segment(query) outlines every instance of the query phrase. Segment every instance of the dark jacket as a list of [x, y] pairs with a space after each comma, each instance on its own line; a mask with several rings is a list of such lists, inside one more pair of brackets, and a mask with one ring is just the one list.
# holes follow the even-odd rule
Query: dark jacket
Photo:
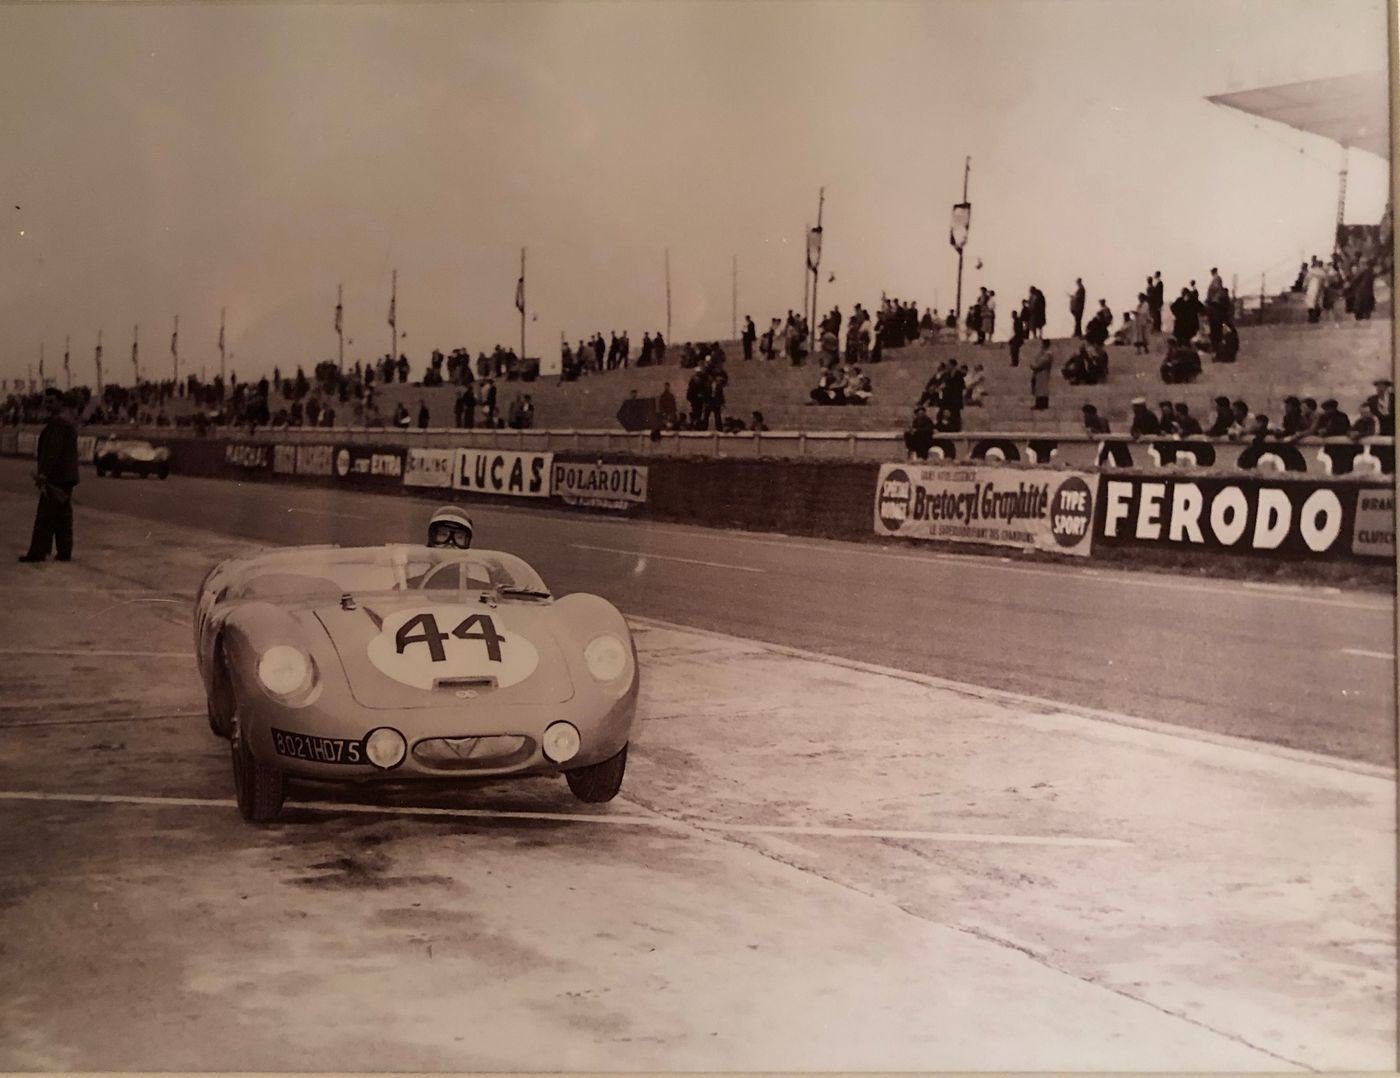
[[78, 463], [77, 432], [72, 422], [64, 416], [60, 415], [49, 419], [40, 433], [37, 446], [37, 471], [49, 483], [68, 486], [75, 485], [79, 482]]

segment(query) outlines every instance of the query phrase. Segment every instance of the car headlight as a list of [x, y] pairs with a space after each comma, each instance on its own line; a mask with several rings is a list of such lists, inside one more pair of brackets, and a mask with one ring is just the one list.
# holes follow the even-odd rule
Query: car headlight
[[545, 757], [556, 763], [563, 763], [577, 755], [581, 745], [581, 738], [578, 730], [571, 724], [565, 721], [557, 721], [546, 728], [542, 740], [541, 747]]
[[270, 693], [280, 697], [293, 696], [309, 688], [314, 677], [310, 659], [298, 648], [287, 645], [274, 645], [262, 654], [257, 669], [259, 680]]
[[364, 739], [365, 755], [373, 765], [382, 769], [390, 769], [401, 763], [406, 756], [407, 746], [404, 736], [398, 730], [388, 727], [380, 727], [370, 732]]
[[627, 664], [628, 650], [622, 641], [612, 634], [603, 634], [594, 638], [584, 649], [584, 658], [591, 674], [601, 682], [613, 681], [624, 672]]

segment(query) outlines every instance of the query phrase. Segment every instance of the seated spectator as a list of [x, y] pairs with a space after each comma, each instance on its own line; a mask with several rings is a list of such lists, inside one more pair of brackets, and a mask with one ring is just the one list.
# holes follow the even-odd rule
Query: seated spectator
[[1232, 440], [1239, 440], [1248, 438], [1254, 426], [1247, 403], [1241, 399], [1237, 399], [1231, 403], [1231, 423], [1225, 435]]
[[822, 368], [817, 386], [812, 389], [810, 395], [810, 402], [820, 405], [839, 405], [845, 403], [844, 392], [844, 381], [835, 369]]
[[1281, 431], [1283, 436], [1295, 440], [1300, 437], [1307, 423], [1301, 409], [1301, 401], [1295, 396], [1287, 396], [1284, 401], [1284, 410], [1281, 422]]
[[1226, 437], [1233, 422], [1230, 400], [1223, 396], [1217, 396], [1214, 401], [1215, 412], [1210, 426], [1206, 431], [1207, 436], [1213, 438], [1222, 438]]
[[1347, 414], [1339, 410], [1338, 403], [1335, 399], [1329, 399], [1322, 402], [1320, 415], [1315, 434], [1320, 437], [1342, 437], [1348, 435], [1351, 429], [1351, 423]]
[[942, 361], [928, 380], [920, 397], [918, 403], [922, 405], [930, 405], [936, 408], [941, 402], [943, 388], [947, 375], [948, 361]]
[[1083, 418], [1083, 425], [1085, 432], [1091, 435], [1106, 435], [1112, 433], [1108, 420], [1098, 414], [1096, 406], [1088, 403], [1082, 406]]
[[733, 416], [723, 418], [720, 428], [720, 433], [733, 434], [744, 433], [747, 429], [746, 424], [741, 420]]
[[935, 428], [938, 432], [949, 433], [956, 433], [962, 430], [960, 411], [944, 404], [937, 411], [934, 423]]
[[1235, 362], [1239, 351], [1239, 335], [1232, 322], [1223, 322], [1220, 328], [1220, 340], [1213, 354], [1213, 361], [1222, 363]]
[[971, 407], [979, 407], [983, 406], [985, 395], [985, 374], [983, 364], [978, 363], [970, 374], [966, 375], [964, 397], [964, 404]]
[[1373, 411], [1377, 418], [1379, 436], [1394, 437], [1394, 387], [1391, 379], [1381, 378], [1372, 383], [1377, 391], [1367, 400], [1373, 402]]
[[1271, 438], [1278, 440], [1282, 435], [1282, 431], [1271, 426], [1269, 417], [1263, 413], [1254, 415], [1241, 437], [1255, 445], [1261, 444]]
[[860, 367], [853, 367], [844, 391], [846, 403], [853, 405], [866, 405], [872, 395], [873, 389], [870, 377], [862, 373]]
[[915, 407], [910, 425], [904, 433], [904, 442], [909, 460], [927, 460], [934, 436], [934, 423], [929, 419], [925, 407], [921, 404]]
[[1106, 381], [1108, 372], [1108, 355], [1102, 344], [1089, 342], [1087, 338], [1076, 353], [1067, 360], [1062, 371], [1063, 376], [1071, 385], [1092, 385]]
[[763, 414], [759, 411], [754, 411], [751, 417], [750, 428], [753, 432], [758, 433], [764, 432], [770, 430], [764, 419]]
[[1372, 396], [1361, 402], [1357, 418], [1353, 423], [1349, 432], [1353, 440], [1375, 436], [1380, 433], [1380, 418], [1376, 410], [1376, 398]]
[[1184, 343], [1174, 338], [1167, 343], [1167, 353], [1160, 366], [1160, 376], [1165, 383], [1186, 383], [1192, 381], [1201, 374], [1202, 368], [1199, 352], [1189, 343]]
[[1299, 431], [1294, 438], [1295, 441], [1303, 438], [1316, 436], [1316, 431], [1320, 418], [1320, 414], [1317, 401], [1313, 398], [1303, 398], [1302, 405]]
[[1130, 430], [1130, 436], [1135, 439], [1146, 436], [1155, 436], [1161, 433], [1159, 419], [1148, 409], [1146, 398], [1138, 396], [1131, 401], [1132, 411]]
[[1158, 415], [1159, 433], [1163, 436], [1173, 436], [1177, 434], [1176, 415], [1172, 401], [1159, 401], [1159, 411]]
[[1203, 432], [1201, 424], [1190, 412], [1189, 406], [1184, 402], [1180, 402], [1175, 405], [1175, 423], [1177, 436], [1184, 438], [1201, 436]]
[[1112, 342], [1114, 346], [1124, 346], [1134, 342], [1135, 333], [1134, 316], [1132, 312], [1122, 312], [1122, 325], [1113, 333]]
[[408, 429], [411, 424], [409, 413], [402, 401], [400, 401], [396, 409], [393, 419], [393, 425], [398, 428], [403, 429]]

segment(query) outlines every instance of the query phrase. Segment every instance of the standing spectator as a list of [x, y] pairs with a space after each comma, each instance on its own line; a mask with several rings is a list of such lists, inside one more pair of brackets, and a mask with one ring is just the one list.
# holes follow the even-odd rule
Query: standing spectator
[[984, 336], [986, 341], [990, 341], [994, 338], [996, 314], [995, 290], [986, 290], [981, 303], [981, 323], [979, 337], [979, 344]]
[[1363, 259], [1356, 268], [1348, 285], [1351, 307], [1355, 320], [1369, 320], [1375, 308], [1374, 283], [1374, 271], [1368, 259]]
[[1086, 301], [1086, 290], [1081, 277], [1076, 279], [1076, 286], [1070, 297], [1070, 311], [1074, 320], [1074, 327], [1072, 336], [1077, 339], [1083, 337], [1082, 323]]
[[497, 389], [494, 379], [487, 379], [483, 388], [482, 404], [484, 408], [487, 428], [497, 428]]
[[1322, 316], [1322, 298], [1327, 286], [1327, 273], [1322, 267], [1322, 260], [1313, 254], [1312, 265], [1308, 267], [1307, 279], [1303, 283], [1303, 295], [1308, 305], [1308, 321], [1315, 324]]
[[1172, 334], [1173, 338], [1182, 343], [1189, 343], [1195, 336], [1199, 329], [1199, 314], [1196, 302], [1192, 299], [1189, 288], [1183, 288], [1180, 295], [1172, 304], [1170, 310], [1174, 320]]
[[1383, 436], [1394, 437], [1394, 411], [1395, 399], [1393, 381], [1381, 377], [1374, 382], [1376, 392], [1373, 397], [1375, 403], [1374, 410], [1378, 424], [1378, 433]]
[[1035, 286], [1031, 286], [1032, 314], [1032, 320], [1030, 328], [1030, 336], [1036, 339], [1042, 339], [1046, 322], [1047, 313], [1046, 308], [1046, 298], [1043, 292]]
[[420, 404], [417, 415], [417, 427], [420, 429], [425, 429], [429, 426], [430, 416], [429, 409], [424, 401], [420, 397]]
[[405, 354], [401, 354], [397, 362], [397, 367], [398, 381], [405, 384], [408, 380], [410, 369], [410, 365]]
[[910, 425], [904, 433], [904, 443], [910, 460], [926, 460], [933, 443], [934, 425], [923, 405], [916, 405]]
[[39, 495], [29, 548], [18, 560], [25, 563], [37, 563], [46, 560], [51, 548], [56, 550], [57, 561], [71, 561], [73, 541], [72, 493], [79, 480], [77, 430], [65, 412], [65, 401], [60, 391], [52, 386], [44, 390], [42, 401], [48, 418], [38, 437], [36, 453], [36, 469], [32, 476]]
[[710, 389], [707, 378], [703, 370], [697, 368], [690, 378], [687, 388], [686, 397], [690, 408], [691, 428], [696, 430], [701, 429], [701, 418], [707, 414], [710, 394]]
[[456, 402], [456, 424], [459, 428], [473, 429], [475, 422], [475, 413], [477, 402], [473, 383], [468, 382], [459, 395]]
[[961, 413], [965, 404], [966, 382], [966, 369], [955, 363], [943, 383], [941, 398], [942, 406], [949, 414], [957, 429], [962, 428]]
[[1012, 311], [1012, 334], [1008, 343], [1012, 367], [1018, 367], [1021, 349], [1026, 339], [1025, 321], [1022, 312]]
[[746, 361], [753, 359], [753, 348], [757, 335], [755, 325], [751, 316], [746, 315], [744, 328], [742, 334], [743, 357]]
[[1147, 293], [1139, 293], [1136, 314], [1134, 318], [1131, 335], [1134, 347], [1135, 354], [1147, 354], [1150, 350], [1150, 328], [1154, 321], [1154, 316]]
[[725, 404], [724, 388], [727, 377], [722, 369], [712, 373], [709, 382], [709, 393], [701, 423], [700, 429], [708, 429], [709, 419], [713, 417], [715, 430], [721, 430], [723, 425], [723, 408]]
[[663, 388], [656, 401], [656, 413], [659, 424], [667, 429], [671, 428], [677, 415], [677, 401], [671, 390], [669, 381], [663, 383]]
[[1032, 372], [1031, 393], [1034, 399], [1033, 410], [1046, 410], [1049, 406], [1050, 375], [1053, 365], [1054, 356], [1050, 342], [1042, 339], [1040, 349], [1032, 360], [1030, 367]]
[[1153, 331], [1160, 333], [1162, 326], [1161, 316], [1164, 305], [1164, 287], [1161, 277], [1162, 272], [1158, 271], [1147, 279], [1147, 293]]
[[985, 375], [983, 364], [977, 363], [971, 373], [967, 374], [965, 389], [965, 404], [970, 407], [983, 407], [985, 392]]
[[1222, 327], [1230, 318], [1230, 298], [1216, 267], [1211, 267], [1211, 278], [1207, 292], [1206, 308], [1211, 346], [1213, 351], [1219, 348]]

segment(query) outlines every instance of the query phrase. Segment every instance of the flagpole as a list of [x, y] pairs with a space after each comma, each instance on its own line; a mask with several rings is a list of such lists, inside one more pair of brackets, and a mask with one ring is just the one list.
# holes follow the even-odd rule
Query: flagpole
[[519, 358], [522, 371], [526, 355], [526, 321], [525, 284], [526, 262], [526, 248], [522, 247], [521, 251], [520, 290], [520, 332], [521, 350]]
[[822, 221], [824, 202], [824, 185], [819, 192], [819, 209], [816, 230], [818, 238], [818, 246], [816, 254], [816, 261], [812, 268], [812, 294], [811, 317], [809, 321], [809, 351], [815, 352], [815, 329], [817, 318], [819, 271], [821, 256], [822, 228]]
[[343, 284], [338, 286], [336, 312], [336, 328], [338, 340], [338, 368], [344, 370], [344, 345], [343, 322]]
[[731, 309], [731, 325], [732, 339], [738, 339], [737, 320], [737, 254], [734, 254], [732, 264], [732, 286]]
[[[959, 245], [958, 252], [958, 260], [957, 283], [955, 303], [955, 338], [961, 323], [961, 294], [964, 256], [963, 247]], [[962, 203], [968, 203], [968, 179], [970, 171], [970, 155], [965, 160], [964, 185]]]
[[666, 344], [671, 344], [671, 248], [667, 247], [666, 252]]
[[173, 367], [173, 379], [177, 384], [179, 380], [178, 330], [179, 318], [178, 314], [174, 316], [174, 325], [172, 335], [171, 347]]
[[71, 339], [70, 335], [65, 335], [65, 344], [64, 363], [66, 388], [71, 391], [70, 343]]
[[45, 378], [44, 367], [45, 363], [44, 344], [41, 340], [39, 344], [39, 361], [38, 365], [40, 390], [45, 388], [44, 384]]
[[391, 327], [391, 346], [389, 357], [391, 361], [396, 359], [397, 343], [396, 296], [397, 270], [392, 271], [391, 292], [391, 302], [389, 318], [389, 323]]
[[803, 311], [805, 316], [810, 306], [810, 287], [811, 283], [810, 264], [810, 257], [808, 246], [810, 242], [811, 226], [807, 224], [804, 228], [803, 242], [802, 246], [804, 259], [804, 288]]
[[226, 376], [225, 328], [225, 324], [226, 308], [221, 308], [220, 327], [218, 344], [220, 356], [220, 384], [226, 386], [227, 381]]
[[103, 389], [102, 378], [102, 331], [100, 328], [97, 335], [97, 341], [94, 358], [96, 371], [97, 391], [100, 397]]
[[139, 367], [139, 324], [133, 326], [132, 362], [133, 362], [135, 385], [139, 386], [140, 382]]

